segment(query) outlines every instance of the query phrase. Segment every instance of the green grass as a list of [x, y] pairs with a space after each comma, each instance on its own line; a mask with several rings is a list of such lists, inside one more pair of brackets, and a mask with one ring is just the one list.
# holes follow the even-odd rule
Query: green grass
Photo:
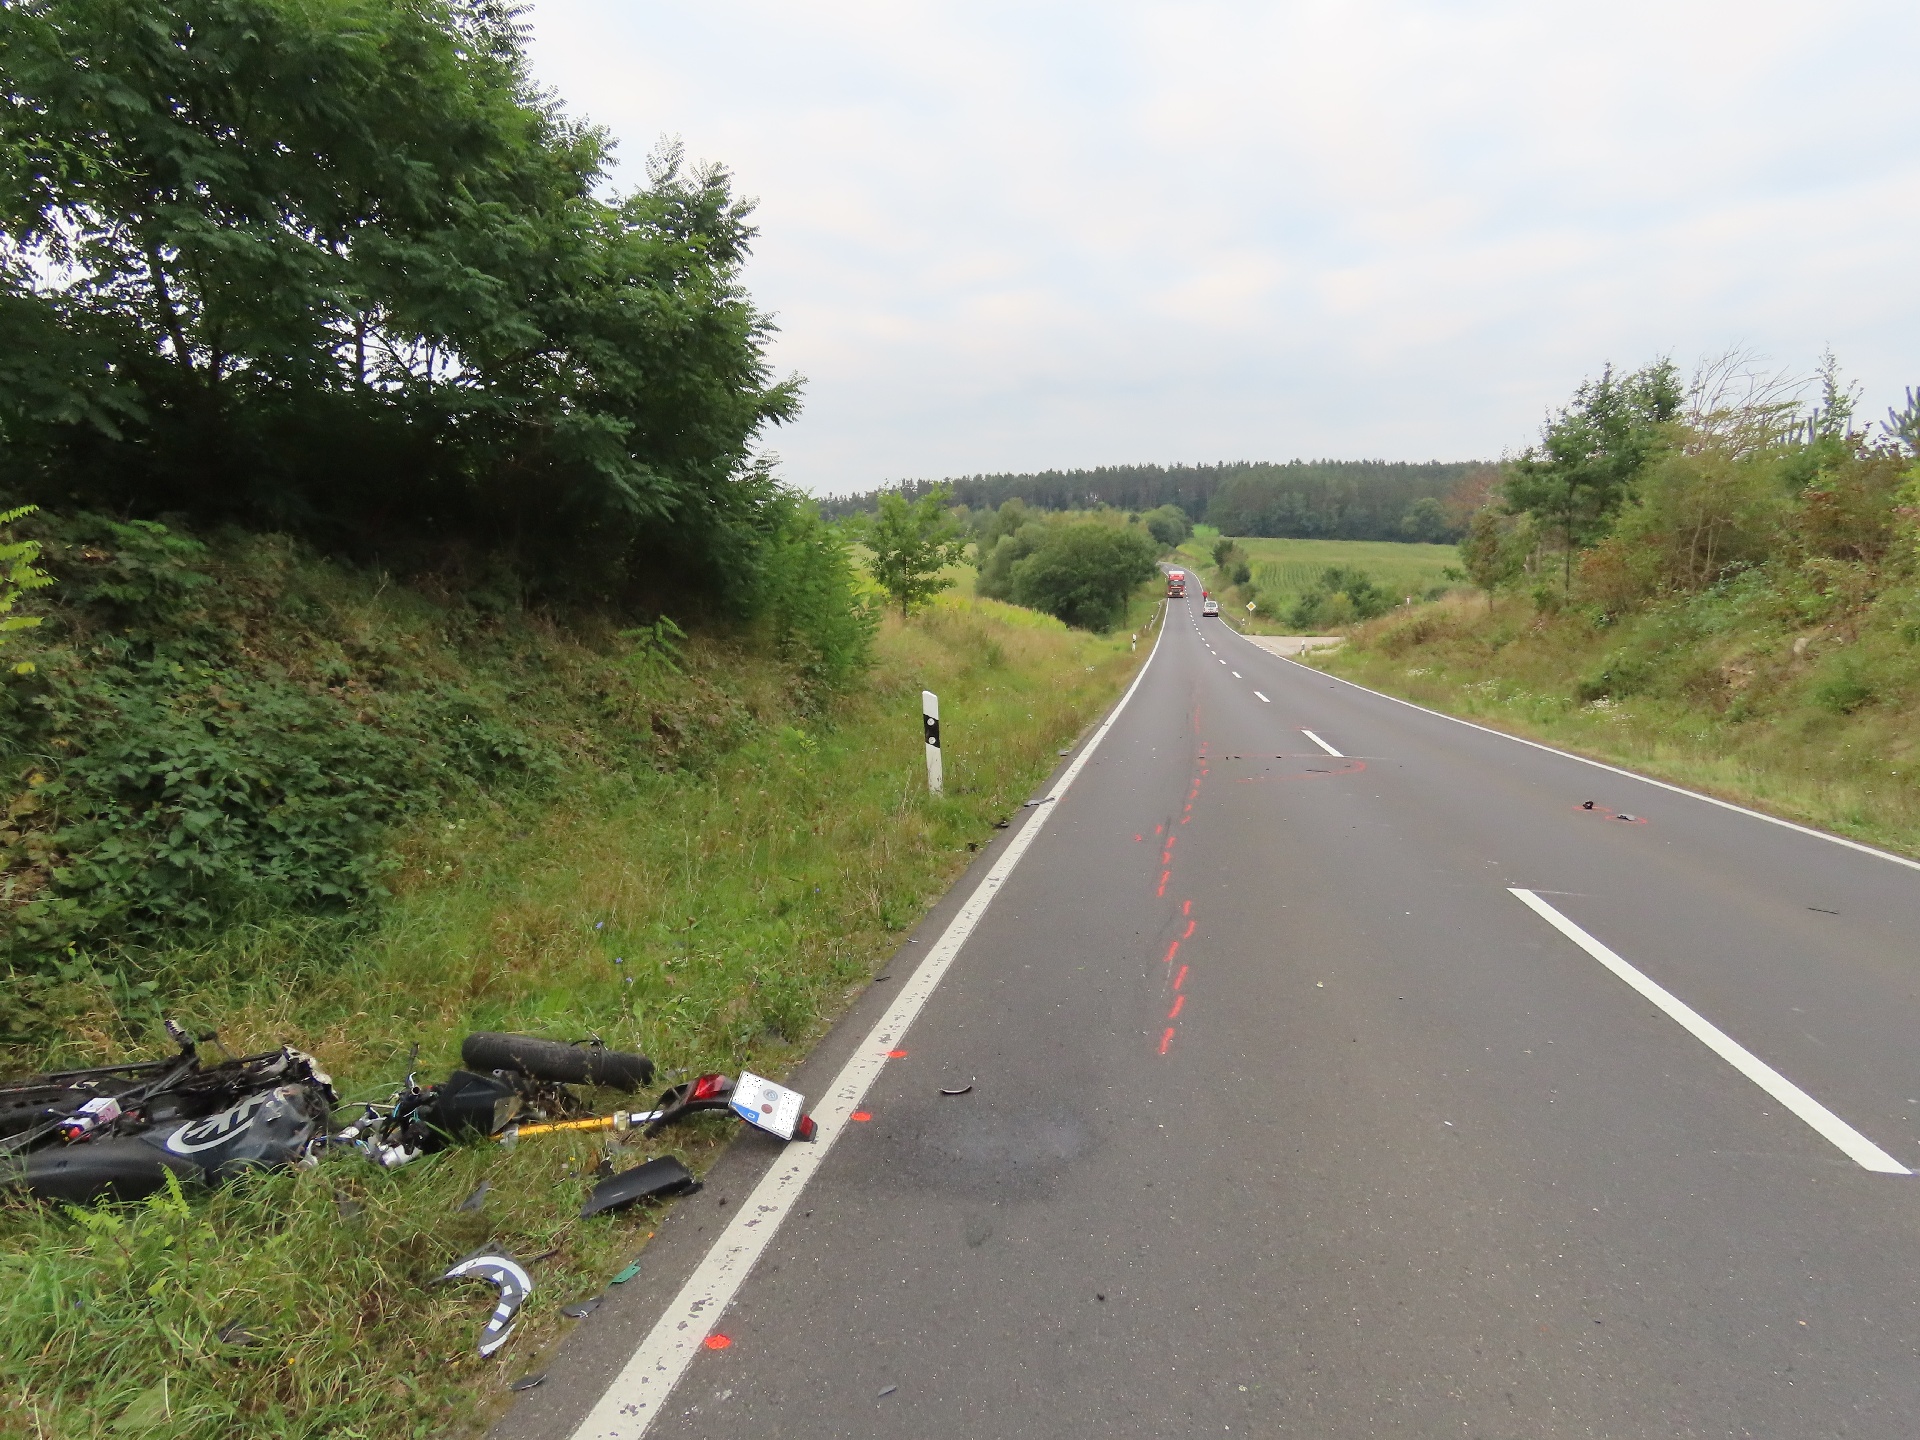
[[[556, 800], [476, 803], [417, 827], [400, 846], [392, 902], [370, 927], [319, 921], [267, 923], [164, 958], [166, 1012], [218, 1028], [234, 1051], [289, 1041], [316, 1053], [350, 1096], [380, 1096], [410, 1067], [443, 1075], [470, 1028], [514, 1028], [644, 1050], [669, 1071], [786, 1071], [863, 986], [911, 926], [1118, 691], [1139, 661], [1124, 632], [1100, 638], [956, 591], [910, 622], [885, 620], [872, 683], [813, 724], [781, 723], [770, 683], [744, 741], [698, 770], [577, 771]], [[35, 1436], [392, 1437], [454, 1434], [483, 1422], [566, 1328], [558, 1307], [597, 1291], [645, 1245], [658, 1211], [577, 1220], [603, 1136], [462, 1147], [387, 1174], [348, 1154], [307, 1171], [252, 1177], [215, 1192], [87, 1211], [0, 1204], [0, 1432]], [[455, 1258], [483, 1242], [540, 1261], [520, 1334], [491, 1362], [471, 1353], [491, 1290], [429, 1283]], [[158, 1023], [132, 1035], [100, 981], [81, 981], [61, 1001], [73, 1018], [62, 1060], [159, 1051]], [[716, 1117], [672, 1133], [666, 1147], [625, 1141], [617, 1165], [667, 1150], [701, 1168], [734, 1128]], [[947, 795], [925, 794], [919, 689], [941, 695]], [[687, 663], [721, 677], [757, 662], [711, 641], [691, 645]], [[455, 1209], [483, 1178], [493, 1186], [478, 1214]], [[234, 1323], [261, 1337], [243, 1348], [218, 1339]]]
[[1920, 592], [1889, 583], [1870, 604], [1812, 621], [1785, 608], [1779, 594], [1758, 583], [1678, 599], [1648, 611], [1600, 621], [1576, 611], [1542, 613], [1524, 599], [1454, 596], [1360, 626], [1342, 651], [1312, 657], [1312, 664], [1422, 704], [1905, 854], [1920, 856], [1920, 624]]
[[[1212, 564], [1211, 551], [1219, 536], [1211, 527], [1201, 526], [1179, 550], [1177, 556], [1208, 577], [1208, 585], [1221, 593], [1222, 607], [1239, 627], [1258, 633], [1292, 633], [1282, 618], [1294, 599], [1317, 583], [1326, 569], [1336, 566], [1365, 570], [1386, 592], [1423, 598], [1433, 590], [1450, 583], [1445, 572], [1460, 565], [1455, 546], [1393, 542], [1235, 537], [1235, 543], [1247, 553], [1253, 574], [1254, 596], [1232, 593]], [[1243, 609], [1246, 599], [1255, 598], [1258, 608], [1250, 619]]]

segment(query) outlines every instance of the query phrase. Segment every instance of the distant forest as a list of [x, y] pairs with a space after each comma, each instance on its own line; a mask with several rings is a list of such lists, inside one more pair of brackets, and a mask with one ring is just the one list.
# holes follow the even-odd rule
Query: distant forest
[[[908, 481], [901, 487], [911, 499], [942, 483], [951, 487], [953, 503], [989, 510], [1014, 497], [1041, 510], [1076, 510], [1101, 506], [1144, 512], [1168, 503], [1230, 535], [1345, 539], [1446, 541], [1459, 538], [1465, 513], [1446, 502], [1481, 465], [1477, 462], [1295, 461], [1285, 462], [1228, 462], [1215, 465], [1141, 465], [1023, 474], [978, 475], [944, 481]], [[829, 516], [873, 510], [879, 491], [822, 501]]]

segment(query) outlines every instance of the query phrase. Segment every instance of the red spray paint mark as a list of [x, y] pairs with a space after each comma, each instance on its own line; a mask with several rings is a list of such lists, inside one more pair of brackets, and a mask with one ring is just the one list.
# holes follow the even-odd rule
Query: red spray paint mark
[[871, 1120], [872, 1116], [871, 1112], [863, 1111], [856, 1111], [851, 1114], [850, 1119], [856, 1122], [866, 1122]]
[[1171, 943], [1164, 962], [1168, 965], [1172, 964], [1181, 943], [1178, 939]]
[[711, 1350], [723, 1350], [729, 1347], [732, 1342], [729, 1336], [719, 1333], [708, 1335], [704, 1342], [705, 1347]]
[[1136, 833], [1133, 838], [1136, 843], [1142, 841], [1143, 837], [1141, 834]]
[[1169, 1013], [1167, 1018], [1170, 1020], [1176, 1019], [1184, 1006], [1185, 997], [1183, 993], [1176, 997], [1175, 1002]]
[[1159, 1049], [1161, 1055], [1167, 1054], [1175, 1034], [1175, 1028], [1170, 1026], [1165, 1031]]
[[1183, 916], [1187, 916], [1191, 914], [1191, 908], [1192, 902], [1190, 899], [1183, 902], [1182, 909]]
[[888, 1058], [897, 1059], [906, 1058], [909, 1052], [905, 1049], [893, 1049], [888, 1052]]
[[1184, 816], [1180, 822], [1183, 825], [1191, 822], [1191, 816]]
[[1160, 825], [1156, 825], [1154, 831], [1156, 835], [1163, 833], [1164, 826]]
[[1197, 922], [1190, 920], [1186, 930], [1180, 938], [1183, 940], [1192, 936], [1197, 926]]
[[1170, 876], [1170, 870], [1164, 870], [1156, 893], [1157, 897], [1163, 895]]
[[1180, 990], [1188, 973], [1189, 968], [1186, 964], [1182, 964], [1178, 972], [1174, 981], [1173, 987], [1176, 991]]

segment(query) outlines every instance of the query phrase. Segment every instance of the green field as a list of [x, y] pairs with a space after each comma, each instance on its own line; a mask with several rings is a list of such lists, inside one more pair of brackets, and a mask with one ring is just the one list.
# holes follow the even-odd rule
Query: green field
[[[1236, 537], [1236, 543], [1249, 554], [1255, 584], [1263, 596], [1264, 608], [1276, 607], [1312, 586], [1329, 566], [1342, 566], [1364, 570], [1388, 592], [1422, 598], [1435, 587], [1449, 583], [1445, 570], [1460, 567], [1455, 546], [1393, 542]], [[1211, 569], [1211, 538], [1203, 543], [1198, 535], [1180, 550], [1193, 564]]]

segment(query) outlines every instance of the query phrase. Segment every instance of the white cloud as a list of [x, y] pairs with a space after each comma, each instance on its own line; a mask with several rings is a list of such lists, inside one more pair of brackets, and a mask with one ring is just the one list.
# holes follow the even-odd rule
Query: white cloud
[[1920, 166], [1909, 157], [1920, 104], [1907, 73], [1920, 25], [1911, 5], [1627, 0], [1604, 8], [1477, 0], [1307, 0], [1303, 3], [897, 4], [755, 0], [540, 0], [532, 14], [539, 77], [620, 138], [631, 171], [661, 133], [729, 166], [762, 207], [749, 288], [780, 320], [775, 360], [808, 376], [806, 413], [772, 438], [790, 477], [818, 491], [868, 487], [886, 478], [1124, 461], [1332, 455], [1490, 455], [1526, 442], [1545, 409], [1606, 360], [1632, 364], [1669, 350], [1683, 363], [1738, 342], [1803, 366], [1830, 342], [1878, 406], [1920, 378], [1920, 279], [1905, 245], [1920, 217]]

